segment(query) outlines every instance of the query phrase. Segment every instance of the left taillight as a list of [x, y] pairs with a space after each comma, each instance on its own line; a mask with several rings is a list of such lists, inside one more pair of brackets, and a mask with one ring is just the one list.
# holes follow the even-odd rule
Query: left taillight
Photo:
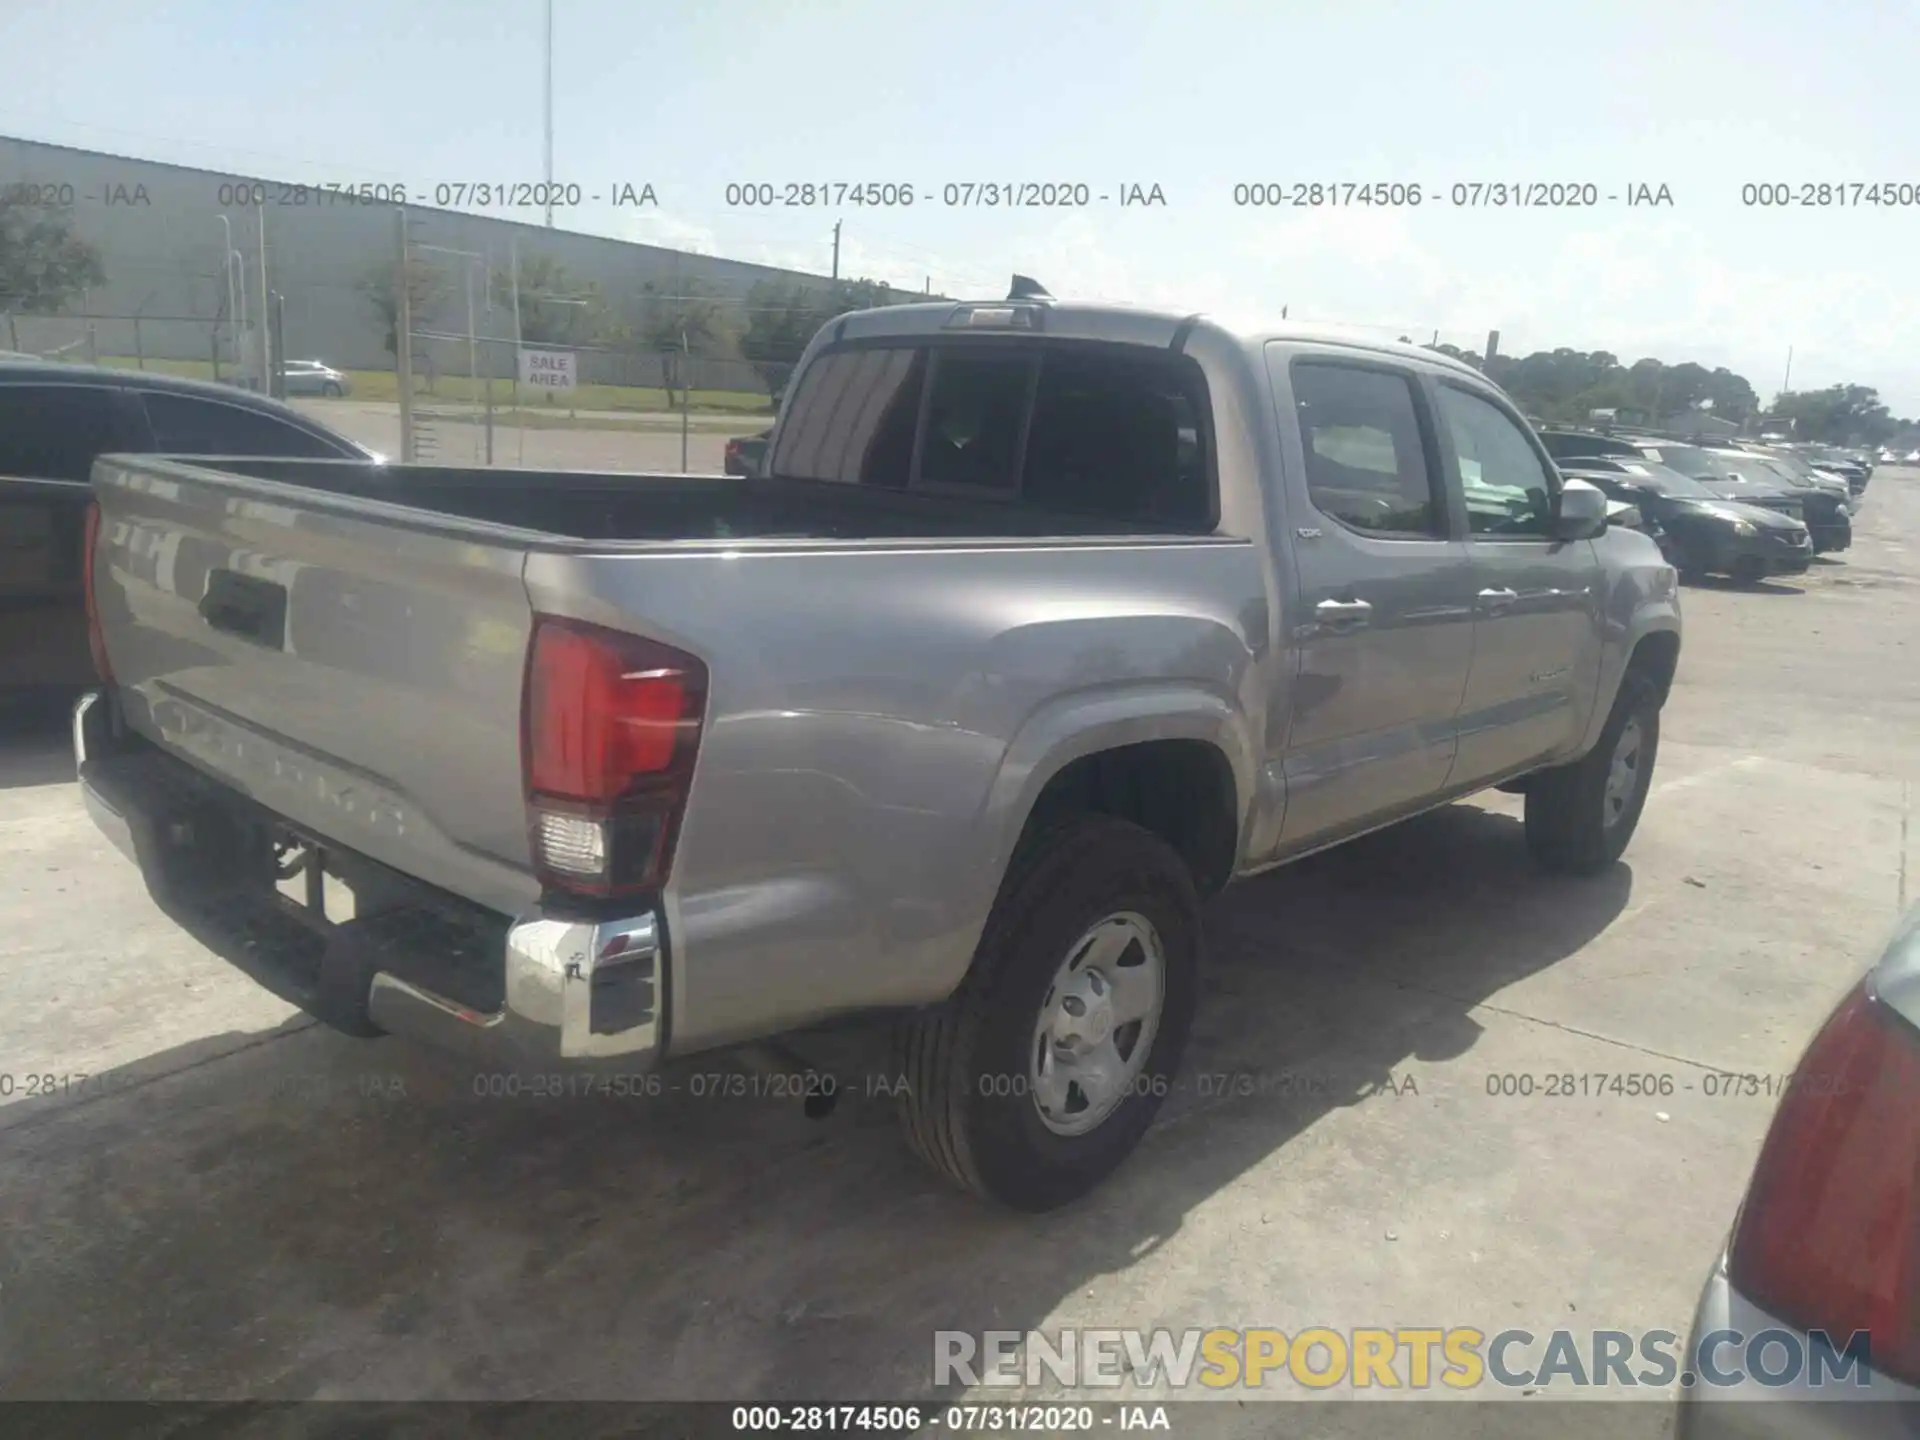
[[530, 645], [523, 703], [523, 769], [535, 868], [546, 885], [589, 896], [615, 896], [658, 890], [668, 879], [701, 736], [707, 689], [707, 667], [696, 657], [663, 643], [570, 619], [537, 616]]
[[1760, 1308], [1804, 1330], [1822, 1329], [1840, 1347], [1857, 1331], [1868, 1331], [1873, 1370], [1910, 1382], [1920, 1381], [1920, 1033], [1862, 984], [1849, 994], [1823, 1026], [1799, 1064], [1763, 1146], [1729, 1251], [1727, 1276], [1737, 1289]]
[[100, 539], [101, 513], [98, 499], [89, 501], [85, 514], [82, 561], [82, 581], [89, 646], [96, 674], [103, 683], [112, 684], [113, 676], [100, 617], [96, 591], [97, 569], [97, 551]]

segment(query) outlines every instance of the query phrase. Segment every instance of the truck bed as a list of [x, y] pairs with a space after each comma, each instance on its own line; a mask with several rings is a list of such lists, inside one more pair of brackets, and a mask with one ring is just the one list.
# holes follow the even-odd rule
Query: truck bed
[[329, 461], [245, 459], [221, 461], [222, 472], [372, 499], [529, 532], [594, 542], [766, 539], [852, 540], [957, 537], [1004, 537], [1154, 533], [1150, 527], [1042, 512], [1001, 502], [800, 480], [671, 474], [568, 472], [363, 464]]
[[1007, 505], [761, 480], [364, 467], [338, 462], [211, 461], [107, 456], [94, 469], [101, 519], [95, 594], [124, 722], [131, 731], [306, 833], [508, 918], [544, 904], [529, 839], [522, 728], [530, 642], [540, 616], [605, 627], [697, 656], [708, 672], [703, 733], [663, 908], [671, 965], [668, 994], [681, 1042], [698, 1048], [863, 1004], [929, 1004], [958, 983], [1044, 764], [1093, 731], [1141, 741], [1231, 731], [1228, 754], [1251, 753], [1245, 677], [1270, 640], [1263, 558], [1247, 537], [1122, 533], [1097, 521], [1071, 524]]

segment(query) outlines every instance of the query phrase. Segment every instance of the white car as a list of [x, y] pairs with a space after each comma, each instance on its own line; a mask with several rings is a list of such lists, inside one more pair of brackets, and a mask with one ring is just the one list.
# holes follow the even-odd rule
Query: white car
[[285, 364], [285, 390], [288, 395], [318, 395], [330, 397], [343, 397], [351, 390], [351, 382], [346, 374], [318, 360], [287, 360]]

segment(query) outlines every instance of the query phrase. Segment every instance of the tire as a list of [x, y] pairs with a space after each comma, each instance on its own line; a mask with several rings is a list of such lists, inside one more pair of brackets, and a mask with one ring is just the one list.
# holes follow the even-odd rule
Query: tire
[[[1621, 857], [1635, 831], [1649, 790], [1659, 742], [1659, 698], [1651, 683], [1629, 670], [1599, 740], [1588, 755], [1571, 764], [1539, 773], [1525, 800], [1525, 831], [1528, 848], [1538, 863], [1552, 872], [1587, 876], [1605, 870]], [[1608, 787], [1617, 754], [1623, 751], [1623, 736], [1636, 754], [1626, 792]]]
[[323, 384], [321, 394], [328, 398], [340, 398], [344, 393], [342, 387], [336, 382], [329, 381]]
[[[1195, 1005], [1200, 938], [1197, 895], [1189, 869], [1169, 845], [1142, 827], [1108, 816], [1082, 816], [1067, 821], [1015, 856], [963, 985], [945, 1004], [901, 1027], [898, 1071], [907, 1081], [899, 1112], [909, 1144], [935, 1169], [965, 1190], [1021, 1211], [1054, 1210], [1092, 1190], [1122, 1163], [1147, 1131], [1177, 1071]], [[1057, 1052], [1041, 1045], [1042, 1016], [1070, 1003], [1059, 985], [1065, 964], [1088, 951], [1080, 942], [1105, 923], [1109, 936], [1142, 933], [1158, 944], [1162, 980], [1156, 1023], [1123, 1024], [1110, 1032], [1114, 1046], [1130, 1029], [1136, 1049], [1125, 1054], [1132, 1075], [1103, 1119], [1090, 1102], [1076, 1115], [1063, 1106], [1050, 1124], [1041, 1111], [1038, 1056]], [[1150, 946], [1129, 944], [1107, 965], [1085, 960], [1077, 976], [1122, 969], [1121, 962], [1137, 956], [1151, 966]], [[1089, 1121], [1085, 1133], [1060, 1133], [1060, 1127]], [[1070, 1068], [1054, 1059], [1055, 1079]]]
[[1763, 562], [1751, 557], [1744, 557], [1736, 561], [1730, 573], [1732, 578], [1738, 583], [1749, 586], [1761, 583], [1766, 577], [1766, 568]]

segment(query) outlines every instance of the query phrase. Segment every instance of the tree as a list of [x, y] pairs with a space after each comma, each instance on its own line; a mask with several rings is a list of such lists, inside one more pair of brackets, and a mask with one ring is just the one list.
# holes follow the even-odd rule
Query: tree
[[781, 286], [765, 282], [754, 287], [748, 298], [748, 318], [740, 343], [742, 354], [752, 363], [771, 393], [778, 389], [806, 346], [822, 326], [841, 315], [856, 310], [881, 307], [892, 303], [893, 291], [881, 282], [863, 278], [831, 283], [825, 291], [797, 285]]
[[[537, 253], [519, 256], [518, 292], [521, 340], [528, 345], [548, 346], [593, 344], [607, 331], [608, 321], [604, 299], [597, 285], [575, 281], [563, 263]], [[514, 301], [514, 277], [511, 268], [496, 270], [492, 276], [493, 304], [511, 309]]]
[[0, 191], [0, 312], [11, 314], [49, 314], [57, 312], [85, 290], [105, 283], [105, 268], [99, 251], [74, 230], [71, 208], [28, 203], [25, 196]]
[[1610, 351], [1581, 352], [1568, 346], [1518, 357], [1496, 355], [1489, 366], [1478, 356], [1443, 342], [1428, 347], [1484, 370], [1528, 412], [1550, 422], [1585, 422], [1594, 410], [1610, 409], [1639, 421], [1654, 421], [1683, 409], [1710, 408], [1715, 415], [1741, 422], [1759, 412], [1759, 397], [1745, 378], [1723, 368], [1710, 370], [1690, 361], [1671, 366], [1649, 357], [1626, 366]]
[[[409, 257], [407, 295], [411, 327], [415, 331], [434, 328], [453, 293], [452, 276], [438, 263]], [[362, 276], [356, 287], [374, 310], [381, 326], [383, 347], [389, 355], [398, 357], [399, 300], [398, 261], [390, 261], [370, 267]]]
[[642, 308], [638, 339], [645, 349], [660, 352], [680, 352], [684, 348], [691, 354], [706, 355], [721, 349], [726, 337], [726, 329], [717, 300], [696, 280], [673, 280], [662, 285], [650, 282], [642, 286]]
[[1817, 391], [1785, 392], [1777, 395], [1769, 417], [1792, 422], [1792, 431], [1796, 439], [1839, 444], [1877, 444], [1904, 429], [1904, 423], [1893, 418], [1873, 388], [1848, 383], [1836, 385]]

